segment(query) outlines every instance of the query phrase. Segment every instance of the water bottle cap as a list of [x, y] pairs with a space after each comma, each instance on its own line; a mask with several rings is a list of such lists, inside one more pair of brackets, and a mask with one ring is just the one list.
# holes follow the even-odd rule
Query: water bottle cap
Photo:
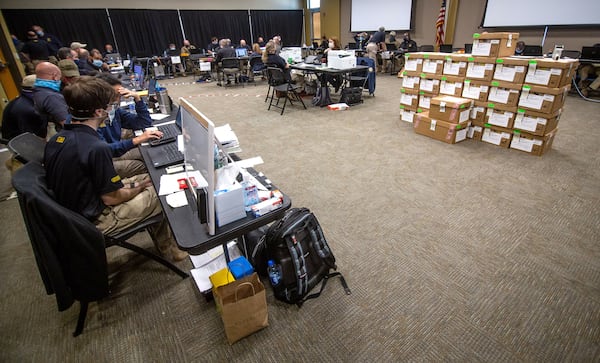
[[268, 266], [274, 266], [275, 264], [273, 260], [268, 260]]

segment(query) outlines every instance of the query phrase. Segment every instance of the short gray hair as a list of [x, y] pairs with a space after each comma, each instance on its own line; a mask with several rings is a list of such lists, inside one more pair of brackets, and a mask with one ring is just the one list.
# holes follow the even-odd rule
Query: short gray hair
[[385, 31], [385, 27], [381, 26], [380, 28], [379, 26], [379, 31], [381, 32]]

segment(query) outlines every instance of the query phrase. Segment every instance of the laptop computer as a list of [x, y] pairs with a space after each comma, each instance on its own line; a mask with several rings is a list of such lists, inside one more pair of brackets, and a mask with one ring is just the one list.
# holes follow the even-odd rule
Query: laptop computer
[[204, 54], [203, 49], [199, 48], [191, 48], [190, 50], [190, 54]]
[[245, 48], [237, 48], [235, 49], [236, 53], [236, 56], [239, 57], [245, 57], [249, 54], [247, 54], [248, 50]]
[[169, 128], [176, 127], [176, 136], [167, 140], [166, 135], [161, 139], [157, 141], [164, 141], [153, 146], [151, 142], [152, 147], [148, 148], [148, 154], [152, 164], [155, 168], [159, 168], [183, 162], [184, 160], [184, 154], [178, 150], [177, 135], [181, 134], [181, 111], [178, 111], [175, 123], [159, 126], [158, 129], [164, 132]]
[[105, 59], [106, 59], [108, 64], [114, 64], [118, 63], [117, 60], [121, 61], [121, 55], [118, 53], [108, 53], [105, 55]]
[[541, 56], [543, 55], [543, 51], [541, 46], [535, 45], [525, 45], [525, 47], [522, 54], [524, 56]]
[[581, 59], [585, 59], [600, 60], [600, 47], [587, 46], [583, 46], [581, 52], [580, 60]]
[[163, 133], [163, 136], [159, 139], [155, 139], [149, 142], [149, 145], [153, 147], [168, 143], [174, 142], [181, 133], [182, 124], [181, 121], [181, 111], [178, 111], [176, 118], [175, 123], [171, 123], [157, 126], [157, 129]]

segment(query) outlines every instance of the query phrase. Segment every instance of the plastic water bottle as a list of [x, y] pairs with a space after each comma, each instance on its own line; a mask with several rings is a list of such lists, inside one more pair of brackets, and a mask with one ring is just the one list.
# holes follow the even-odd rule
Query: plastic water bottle
[[280, 265], [276, 264], [273, 260], [269, 260], [268, 263], [268, 267], [267, 269], [268, 273], [272, 286], [276, 286], [280, 284], [281, 280], [281, 269]]

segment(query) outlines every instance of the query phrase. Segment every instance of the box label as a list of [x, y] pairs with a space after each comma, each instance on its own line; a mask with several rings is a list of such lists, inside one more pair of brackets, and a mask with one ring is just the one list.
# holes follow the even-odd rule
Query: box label
[[422, 79], [420, 85], [420, 89], [425, 91], [432, 92], [433, 92], [434, 86], [434, 85], [439, 84], [439, 80], [427, 79]]
[[488, 101], [491, 101], [504, 104], [507, 104], [510, 93], [510, 91], [505, 89], [501, 89], [497, 87], [492, 87], [488, 95]]
[[408, 76], [404, 76], [403, 79], [402, 86], [406, 88], [415, 88], [415, 85], [418, 85], [420, 80], [420, 78], [418, 77]]
[[509, 112], [504, 113], [492, 112], [489, 116], [488, 123], [499, 126], [504, 127], [508, 127], [509, 122], [513, 115], [513, 113]]
[[440, 85], [440, 93], [451, 95], [455, 95], [456, 89], [458, 88], [462, 88], [462, 82], [452, 82], [442, 81]]
[[[437, 60], [432, 60], [426, 59], [423, 63], [422, 71], [426, 73], [434, 73], [434, 74], [438, 72], [437, 69], [438, 64], [439, 64]], [[441, 62], [441, 60], [438, 61]]]
[[478, 114], [479, 113], [483, 113], [484, 111], [484, 107], [476, 106], [471, 109], [471, 119], [476, 119]]
[[419, 107], [428, 109], [430, 108], [431, 98], [431, 97], [423, 95], [421, 95], [419, 99]]
[[466, 62], [452, 62], [451, 60], [445, 62], [444, 67], [443, 73], [445, 74], [454, 75], [459, 75], [460, 69], [465, 67], [466, 66]]
[[471, 54], [475, 56], [489, 56], [491, 52], [491, 44], [490, 42], [480, 41], [473, 41], [472, 51]]
[[473, 63], [469, 63], [468, 67], [467, 68], [466, 77], [469, 78], [476, 78], [481, 79], [485, 78], [485, 72], [486, 68], [484, 65], [480, 65]]
[[526, 83], [530, 83], [544, 85], [548, 85], [550, 80], [551, 72], [550, 70], [546, 70], [538, 69], [532, 72], [530, 66], [530, 71], [527, 72], [525, 80]]
[[418, 66], [421, 62], [422, 64], [422, 59], [407, 59], [405, 63], [405, 70], [408, 71], [416, 71], [418, 70]]
[[527, 92], [523, 92], [519, 100], [519, 106], [522, 106], [532, 108], [538, 110], [540, 110], [542, 106], [544, 100], [544, 96], [542, 95], [538, 95]]
[[493, 78], [499, 80], [511, 82], [514, 82], [515, 77], [516, 73], [516, 68], [507, 66], [503, 66], [502, 64], [498, 64], [496, 67]]
[[412, 102], [415, 97], [417, 97], [417, 95], [415, 95], [403, 93], [401, 96], [401, 103], [407, 105], [412, 105]]
[[482, 137], [482, 141], [484, 141], [499, 146], [501, 143], [502, 137], [501, 133], [499, 133], [495, 132], [488, 128], [486, 128], [483, 133]]
[[462, 122], [469, 120], [470, 112], [470, 110], [468, 109], [464, 109], [466, 110], [461, 111], [459, 115], [459, 123]]
[[465, 140], [467, 136], [468, 130], [470, 128], [466, 128], [456, 131], [456, 133], [455, 142], [459, 142]]
[[401, 120], [406, 122], [413, 123], [415, 113], [411, 111], [403, 110], [401, 110]]
[[437, 121], [433, 119], [432, 118], [430, 125], [430, 129], [431, 131], [435, 131], [437, 123]]
[[517, 135], [514, 135], [510, 145], [511, 148], [516, 149], [527, 152], [532, 152], [533, 147], [534, 143], [533, 140], [528, 139]]

